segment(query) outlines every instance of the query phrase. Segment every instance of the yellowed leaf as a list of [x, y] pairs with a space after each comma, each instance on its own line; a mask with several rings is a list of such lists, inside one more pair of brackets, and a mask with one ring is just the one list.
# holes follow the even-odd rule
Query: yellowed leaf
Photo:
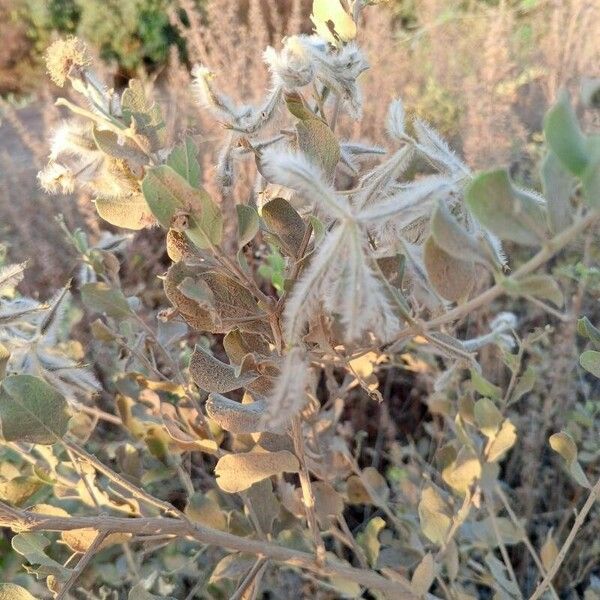
[[297, 472], [299, 468], [298, 459], [290, 452], [284, 450], [276, 452], [268, 452], [261, 449], [255, 449], [250, 452], [238, 454], [230, 454], [220, 458], [215, 468], [218, 486], [224, 491], [234, 493], [246, 490], [253, 484], [266, 478], [284, 472]]

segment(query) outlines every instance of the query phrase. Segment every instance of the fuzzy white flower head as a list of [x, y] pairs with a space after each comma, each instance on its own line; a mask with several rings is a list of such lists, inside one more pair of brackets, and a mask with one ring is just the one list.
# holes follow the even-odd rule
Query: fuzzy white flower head
[[355, 118], [359, 118], [362, 112], [363, 99], [361, 90], [357, 82], [358, 77], [369, 68], [368, 62], [358, 45], [353, 42], [346, 45], [339, 51], [315, 51], [313, 55], [315, 59], [317, 68], [317, 78], [330, 87], [342, 98], [350, 114]]
[[196, 64], [192, 70], [192, 89], [200, 105], [204, 108], [212, 110], [218, 117], [228, 119], [235, 119], [238, 115], [238, 111], [232, 100], [227, 96], [217, 91], [212, 82], [214, 78], [214, 73], [204, 65], [200, 64]]
[[97, 147], [94, 142], [91, 133], [91, 129], [88, 124], [83, 124], [74, 120], [64, 122], [53, 132], [51, 143], [50, 160], [55, 161], [62, 155], [77, 156], [82, 156], [97, 152]]
[[284, 48], [278, 53], [274, 48], [269, 47], [265, 50], [264, 57], [265, 61], [276, 79], [276, 83], [279, 83], [288, 91], [307, 85], [313, 80], [315, 74], [315, 70], [310, 51], [302, 42], [298, 36], [292, 36], [285, 40]]
[[62, 193], [66, 194], [74, 192], [75, 187], [75, 178], [73, 174], [68, 168], [61, 164], [56, 162], [50, 162], [43, 170], [38, 173], [38, 179], [43, 189], [52, 194]]

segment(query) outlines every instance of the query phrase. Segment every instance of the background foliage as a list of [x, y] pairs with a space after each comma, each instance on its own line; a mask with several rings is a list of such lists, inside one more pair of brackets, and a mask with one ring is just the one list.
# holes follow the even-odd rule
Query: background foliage
[[[4, 90], [22, 93], [2, 98], [0, 233], [8, 245], [2, 254], [0, 322], [1, 522], [8, 525], [0, 544], [0, 597], [60, 597], [67, 590], [76, 598], [381, 597], [515, 598], [540, 596], [542, 579], [546, 596], [594, 600], [599, 594], [598, 496], [600, 333], [597, 226], [598, 184], [597, 36], [598, 8], [594, 2], [381, 2], [362, 11], [357, 39], [371, 66], [364, 73], [361, 53], [333, 38], [339, 50], [313, 48], [319, 69], [283, 37], [312, 30], [310, 2], [208, 2], [201, 10], [192, 2], [77, 2], [2, 4], [17, 34], [2, 55]], [[41, 83], [39, 57], [57, 33], [73, 32], [88, 40], [97, 76], [117, 91], [98, 88], [87, 61], [69, 73], [76, 90]], [[45, 187], [70, 192], [64, 197], [41, 194], [34, 176], [42, 167]], [[288, 59], [310, 84], [304, 87], [284, 69]], [[338, 24], [352, 38], [352, 21], [337, 13]], [[453, 143], [454, 154], [424, 118]], [[260, 50], [273, 44], [266, 69]], [[315, 264], [328, 265], [327, 277], [319, 277]], [[297, 339], [298, 327], [308, 327], [309, 336]]]

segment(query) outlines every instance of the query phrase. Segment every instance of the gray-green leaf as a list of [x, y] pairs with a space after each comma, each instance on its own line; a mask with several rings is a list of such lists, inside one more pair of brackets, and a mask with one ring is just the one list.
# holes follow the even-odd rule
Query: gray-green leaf
[[534, 231], [535, 227], [543, 226], [546, 218], [543, 207], [533, 198], [529, 195], [521, 192], [513, 187], [506, 170], [502, 169], [483, 172], [476, 176], [467, 188], [465, 194], [465, 198], [467, 205], [479, 222], [502, 239], [510, 240], [523, 245], [536, 246], [540, 244], [540, 236]]
[[90, 309], [96, 312], [103, 313], [111, 317], [118, 319], [122, 319], [132, 315], [133, 313], [122, 291], [103, 282], [87, 283], [81, 289], [81, 295], [83, 303]]
[[66, 400], [58, 391], [43, 380], [31, 375], [22, 374], [10, 376], [4, 379], [0, 385], [0, 423], [3, 440], [45, 444], [53, 444], [66, 433], [70, 416]]

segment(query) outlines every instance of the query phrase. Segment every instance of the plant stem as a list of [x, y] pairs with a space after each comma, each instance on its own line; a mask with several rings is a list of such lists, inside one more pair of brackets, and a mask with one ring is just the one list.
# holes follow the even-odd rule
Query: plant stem
[[[322, 576], [332, 576], [341, 577], [370, 589], [379, 590], [398, 600], [417, 600], [418, 596], [403, 585], [382, 576], [375, 571], [355, 568], [336, 561], [325, 560], [322, 565], [317, 564], [312, 554], [296, 550], [270, 542], [237, 536], [179, 519], [159, 517], [139, 518], [117, 518], [108, 516], [94, 517], [66, 517], [16, 510], [0, 502], [0, 526], [10, 527], [15, 532], [38, 531], [70, 531], [76, 529], [96, 529], [107, 533], [118, 532], [139, 535], [174, 535], [181, 538], [190, 537], [202, 543], [236, 551], [249, 553], [282, 563], [290, 567], [298, 567]], [[432, 600], [438, 600], [429, 593], [428, 598]]]
[[564, 560], [578, 532], [592, 508], [596, 500], [600, 499], [600, 477], [590, 492], [590, 493], [584, 505], [581, 510], [577, 515], [572, 528], [549, 570], [532, 595], [529, 600], [539, 600], [552, 581]]
[[[517, 281], [521, 278], [533, 272], [565, 247], [586, 229], [597, 221], [600, 217], [600, 213], [596, 211], [590, 211], [589, 213], [553, 238], [546, 243], [541, 250], [514, 272], [507, 280], [512, 281]], [[501, 282], [496, 284], [478, 296], [463, 304], [430, 321], [426, 325], [427, 330], [435, 329], [445, 324], [456, 321], [481, 307], [490, 303], [507, 291], [505, 287]], [[413, 329], [409, 326], [398, 333], [395, 341], [385, 347], [392, 350], [395, 344], [405, 339]]]
[[300, 464], [300, 468], [299, 475], [307, 521], [310, 530], [313, 536], [315, 547], [315, 557], [318, 564], [324, 563], [326, 553], [324, 544], [319, 531], [315, 511], [315, 500], [306, 463], [304, 447], [304, 442], [302, 434], [300, 417], [296, 416], [292, 422], [292, 434], [295, 452]]

